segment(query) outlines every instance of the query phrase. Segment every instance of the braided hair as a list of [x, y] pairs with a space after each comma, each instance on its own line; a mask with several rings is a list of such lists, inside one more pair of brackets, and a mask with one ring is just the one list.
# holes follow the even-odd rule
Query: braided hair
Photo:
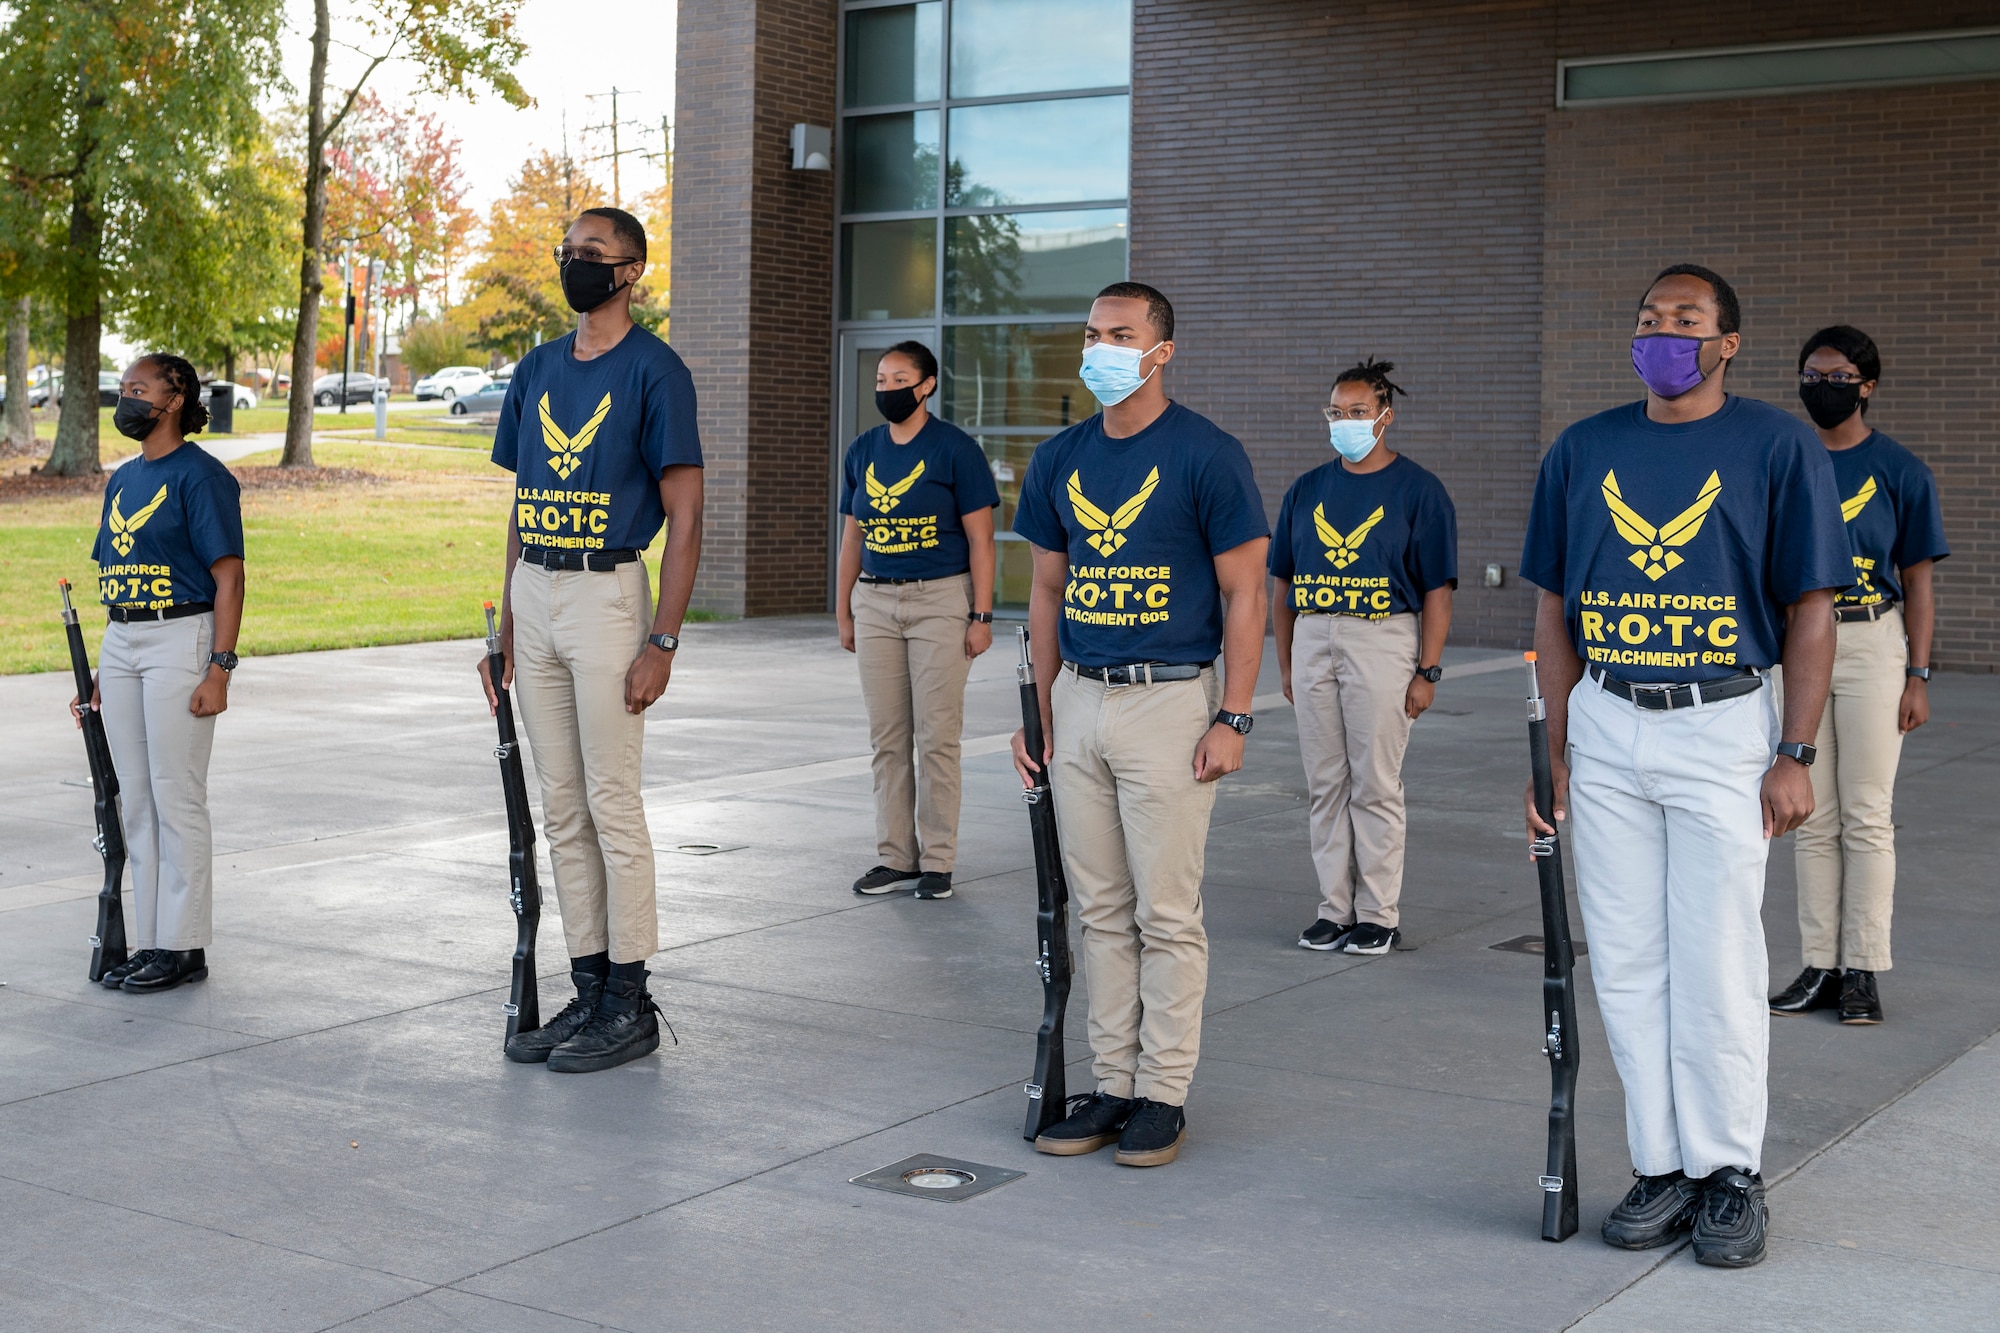
[[171, 353], [157, 352], [142, 357], [140, 362], [153, 366], [166, 382], [171, 392], [182, 396], [183, 402], [179, 414], [179, 427], [183, 436], [200, 433], [209, 423], [209, 414], [202, 402], [200, 377], [190, 362]]
[[1408, 396], [1407, 392], [1387, 378], [1394, 369], [1393, 363], [1368, 358], [1339, 373], [1332, 386], [1336, 391], [1341, 384], [1355, 382], [1367, 384], [1374, 392], [1378, 406], [1385, 408], [1391, 406], [1396, 395]]

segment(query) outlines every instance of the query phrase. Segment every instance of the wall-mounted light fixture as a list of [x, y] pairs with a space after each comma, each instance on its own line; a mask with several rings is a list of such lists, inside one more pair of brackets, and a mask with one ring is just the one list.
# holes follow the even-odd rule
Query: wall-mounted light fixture
[[831, 171], [831, 128], [800, 123], [792, 126], [790, 140], [792, 169], [807, 171]]
[[1490, 563], [1485, 566], [1483, 584], [1486, 588], [1498, 588], [1504, 585], [1504, 571], [1502, 565], [1495, 563]]

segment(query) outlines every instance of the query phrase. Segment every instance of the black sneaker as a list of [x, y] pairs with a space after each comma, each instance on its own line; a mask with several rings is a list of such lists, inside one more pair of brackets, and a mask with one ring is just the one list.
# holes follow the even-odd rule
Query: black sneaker
[[1186, 1135], [1186, 1121], [1183, 1108], [1140, 1097], [1119, 1140], [1115, 1158], [1117, 1164], [1138, 1167], [1151, 1167], [1174, 1162]]
[[1607, 1244], [1629, 1250], [1646, 1250], [1678, 1241], [1691, 1226], [1703, 1195], [1703, 1184], [1678, 1171], [1649, 1177], [1635, 1171], [1636, 1184], [1604, 1220], [1600, 1233]]
[[853, 883], [853, 891], [858, 894], [874, 896], [893, 892], [920, 878], [920, 872], [915, 870], [897, 870], [884, 865], [878, 865]]
[[1335, 951], [1354, 929], [1353, 924], [1342, 924], [1320, 918], [1306, 929], [1298, 939], [1298, 946], [1317, 951]]
[[1784, 1016], [1795, 1015], [1833, 1006], [1836, 1002], [1840, 989], [1839, 973], [1833, 970], [1807, 966], [1786, 989], [1769, 999], [1769, 1008], [1772, 1015]]
[[1841, 981], [1839, 999], [1839, 1022], [1849, 1025], [1875, 1025], [1884, 1021], [1874, 972], [1848, 969]]
[[172, 989], [184, 983], [202, 980], [208, 976], [204, 949], [179, 951], [155, 949], [146, 963], [126, 976], [120, 986], [126, 993], [150, 993]]
[[1117, 1140], [1139, 1103], [1098, 1092], [1071, 1097], [1068, 1101], [1066, 1118], [1040, 1133], [1033, 1142], [1037, 1152], [1053, 1155], [1080, 1155], [1093, 1152]]
[[1701, 1204], [1693, 1225], [1693, 1248], [1696, 1260], [1704, 1265], [1738, 1268], [1756, 1265], [1765, 1258], [1768, 1211], [1761, 1174], [1747, 1173], [1735, 1168], [1724, 1168], [1706, 1177]]
[[1400, 939], [1400, 929], [1364, 922], [1356, 925], [1340, 944], [1341, 950], [1350, 954], [1365, 955], [1385, 955]]
[[953, 896], [952, 877], [950, 872], [926, 872], [918, 879], [913, 896], [918, 899], [948, 899]]
[[104, 972], [100, 978], [100, 984], [109, 989], [120, 989], [124, 980], [135, 972], [146, 966], [158, 951], [153, 949], [144, 949], [129, 955], [127, 961]]
[[590, 971], [573, 970], [571, 976], [578, 993], [559, 1013], [536, 1029], [519, 1033], [505, 1044], [505, 1055], [510, 1060], [523, 1063], [541, 1063], [547, 1061], [555, 1047], [567, 1041], [583, 1029], [598, 1008], [605, 978]]
[[552, 1072], [595, 1072], [615, 1067], [654, 1052], [659, 1046], [659, 1010], [646, 989], [643, 974], [639, 981], [607, 978], [596, 1010], [581, 1030], [551, 1051], [546, 1063]]

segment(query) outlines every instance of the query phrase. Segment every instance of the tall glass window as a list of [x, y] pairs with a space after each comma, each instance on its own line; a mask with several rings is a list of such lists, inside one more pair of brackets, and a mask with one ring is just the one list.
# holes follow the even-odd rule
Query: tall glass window
[[941, 385], [932, 410], [980, 439], [1002, 494], [999, 605], [1024, 607], [1030, 574], [1028, 552], [1009, 532], [1028, 459], [1041, 439], [1097, 410], [1078, 378], [1083, 323], [1096, 290], [1126, 277], [1132, 0], [843, 0], [837, 309], [840, 342], [836, 458], [856, 432], [879, 423], [872, 404], [874, 363], [883, 348], [908, 337], [926, 343], [940, 359]]

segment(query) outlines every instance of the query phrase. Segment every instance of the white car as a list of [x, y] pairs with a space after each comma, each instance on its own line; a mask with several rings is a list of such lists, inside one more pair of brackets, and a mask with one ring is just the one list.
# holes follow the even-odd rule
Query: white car
[[493, 378], [485, 371], [472, 366], [455, 366], [444, 368], [416, 382], [413, 395], [420, 401], [436, 398], [449, 403], [464, 394], [475, 392], [491, 383]]

